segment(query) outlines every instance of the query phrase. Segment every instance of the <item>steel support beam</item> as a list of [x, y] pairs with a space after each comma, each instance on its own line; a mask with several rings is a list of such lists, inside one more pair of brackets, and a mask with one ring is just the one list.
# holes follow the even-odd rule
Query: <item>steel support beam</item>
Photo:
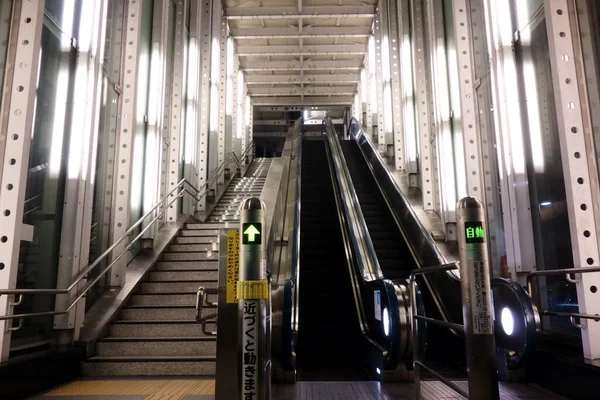
[[[207, 181], [209, 172], [209, 132], [211, 83], [210, 81], [211, 73], [211, 50], [212, 40], [211, 19], [213, 8], [213, 0], [200, 2], [199, 31], [198, 40], [201, 64], [200, 65], [200, 94], [198, 114], [200, 119], [198, 135], [197, 164], [197, 180], [196, 184], [199, 189], [203, 187]], [[203, 197], [196, 206], [198, 211], [204, 211], [206, 206], [206, 197]]]
[[[228, 35], [227, 22], [225, 17], [221, 17], [220, 26], [220, 51], [219, 82], [218, 90], [219, 94], [219, 111], [218, 134], [218, 153], [217, 166], [222, 164], [225, 160], [226, 154], [226, 112], [227, 90], [227, 45]], [[224, 174], [219, 174], [218, 184], [224, 184]]]
[[385, 81], [383, 77], [385, 67], [384, 65], [381, 48], [381, 42], [383, 34], [383, 29], [381, 26], [381, 12], [378, 8], [378, 14], [375, 19], [374, 28], [374, 47], [376, 75], [376, 82], [375, 89], [377, 97], [377, 137], [378, 151], [384, 155], [385, 155], [387, 149], [386, 144], [386, 134], [384, 108], [384, 91]]
[[[23, 213], [26, 190], [32, 127], [33, 127], [36, 92], [36, 84], [39, 66], [39, 55], [44, 14], [44, 0], [31, 0], [29, 1], [17, 1], [13, 3], [14, 22], [7, 59], [13, 61], [14, 68], [10, 72], [6, 84], [10, 86], [11, 91], [5, 91], [3, 108], [6, 112], [7, 119], [3, 123], [0, 133], [0, 142], [4, 147], [7, 162], [0, 166], [1, 171], [0, 204], [1, 213], [0, 234], [0, 289], [16, 289], [21, 241], [29, 228], [23, 225]], [[8, 361], [11, 337], [11, 321], [0, 321], [0, 364]], [[14, 296], [0, 296], [0, 316], [13, 314]]]
[[367, 26], [354, 26], [352, 27], [309, 27], [303, 28], [302, 33], [299, 33], [298, 28], [294, 27], [264, 28], [232, 28], [232, 36], [236, 39], [300, 39], [304, 38], [308, 39], [321, 38], [355, 38], [368, 37], [371, 28]]
[[326, 19], [345, 18], [369, 18], [374, 16], [375, 7], [371, 5], [340, 5], [336, 6], [304, 6], [300, 13], [297, 7], [233, 7], [227, 9], [227, 19], [235, 20], [244, 19], [290, 19], [294, 20], [306, 18], [315, 19], [322, 18]]
[[252, 75], [248, 74], [246, 77], [246, 83], [249, 85], [276, 84], [289, 84], [298, 85], [303, 84], [307, 85], [316, 84], [325, 84], [336, 85], [357, 83], [361, 77], [357, 74], [341, 73], [334, 74], [329, 74], [307, 75], [302, 76], [298, 75]]
[[[593, 204], [597, 203], [599, 195], [597, 169], [590, 168], [590, 164], [595, 165], [595, 160], [588, 161], [588, 157], [595, 157], [594, 148], [590, 148], [592, 132], [584, 130], [584, 117], [586, 126], [591, 126], [590, 116], [583, 113], [588, 104], [583, 105], [580, 84], [582, 79], [575, 63], [576, 58], [575, 43], [578, 39], [577, 24], [575, 24], [576, 12], [571, 1], [563, 0], [545, 0], [544, 4], [548, 35], [551, 67], [552, 71], [562, 160], [565, 181], [571, 242], [575, 268], [598, 266], [600, 262], [600, 251], [598, 241], [600, 230], [596, 223]], [[577, 296], [580, 313], [600, 315], [600, 303], [597, 290], [600, 285], [600, 273], [577, 274]], [[584, 358], [589, 359], [600, 359], [600, 322], [592, 320], [580, 320]]]
[[[170, 105], [170, 116], [168, 126], [168, 134], [170, 143], [170, 147], [168, 153], [168, 171], [167, 182], [168, 180], [167, 192], [174, 188], [175, 186], [182, 178], [180, 164], [183, 156], [180, 152], [183, 127], [182, 117], [184, 114], [182, 110], [183, 106], [183, 86], [185, 83], [184, 75], [186, 71], [184, 63], [185, 58], [184, 54], [186, 50], [184, 46], [186, 31], [185, 25], [188, 15], [187, 1], [183, 0], [177, 0], [176, 7], [175, 26], [175, 40], [173, 74]], [[177, 202], [167, 208], [166, 219], [167, 222], [176, 222], [179, 213]], [[175, 194], [171, 194], [168, 202], [174, 199]]]
[[248, 72], [271, 71], [287, 71], [296, 70], [300, 71], [305, 70], [360, 70], [362, 64], [361, 60], [340, 60], [318, 61], [304, 60], [304, 62], [295, 60], [293, 61], [272, 61], [268, 63], [260, 62], [245, 62], [241, 69]]
[[256, 98], [253, 102], [255, 106], [315, 106], [338, 105], [350, 106], [353, 101], [353, 96], [336, 96], [328, 97], [324, 96], [314, 97], [315, 96], [305, 97], [303, 101], [299, 96], [295, 96], [291, 97], [262, 97]]
[[338, 96], [343, 95], [354, 95], [356, 92], [356, 86], [317, 86], [315, 87], [303, 87], [305, 88], [295, 87], [290, 88], [282, 87], [254, 87], [248, 90], [251, 96], [292, 96], [296, 95], [301, 96], [334, 95]]
[[246, 46], [241, 46], [238, 50], [238, 56], [243, 56], [248, 57], [255, 56], [259, 56], [263, 57], [268, 56], [298, 56], [302, 55], [306, 56], [323, 55], [364, 55], [366, 51], [366, 45], [343, 45], [311, 45], [300, 47], [301, 46], [285, 45]]

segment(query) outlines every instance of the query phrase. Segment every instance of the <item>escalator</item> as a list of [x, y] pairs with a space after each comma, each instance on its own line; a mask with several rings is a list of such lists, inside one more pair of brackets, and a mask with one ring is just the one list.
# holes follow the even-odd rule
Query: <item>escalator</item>
[[369, 379], [363, 367], [363, 358], [360, 351], [363, 345], [363, 338], [359, 327], [345, 251], [329, 168], [324, 140], [303, 140], [302, 174], [301, 199], [299, 297], [299, 318], [298, 341], [296, 349], [299, 380], [362, 380]]
[[380, 266], [385, 278], [392, 280], [402, 278], [408, 279], [411, 270], [415, 268], [415, 263], [408, 247], [400, 232], [380, 190], [377, 185], [359, 148], [354, 140], [342, 141], [340, 143], [360, 205]]

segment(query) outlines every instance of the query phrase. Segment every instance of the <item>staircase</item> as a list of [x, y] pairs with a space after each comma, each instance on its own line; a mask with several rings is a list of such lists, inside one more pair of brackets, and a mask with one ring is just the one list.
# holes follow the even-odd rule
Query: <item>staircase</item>
[[[130, 298], [126, 306], [122, 307], [116, 320], [110, 324], [108, 335], [96, 343], [96, 355], [86, 360], [82, 372], [87, 376], [203, 376], [215, 374], [216, 354], [216, 336], [203, 334], [201, 325], [196, 320], [196, 298], [198, 287], [202, 286], [208, 289], [207, 302], [217, 303], [218, 273], [218, 252], [219, 230], [229, 224], [239, 221], [238, 209], [242, 200], [250, 196], [260, 196], [271, 163], [271, 159], [256, 159], [249, 168], [245, 177], [234, 179], [205, 223], [186, 223], [166, 249]], [[216, 313], [216, 305], [204, 305], [203, 316]], [[216, 321], [211, 321], [207, 326], [207, 330], [216, 331]]]

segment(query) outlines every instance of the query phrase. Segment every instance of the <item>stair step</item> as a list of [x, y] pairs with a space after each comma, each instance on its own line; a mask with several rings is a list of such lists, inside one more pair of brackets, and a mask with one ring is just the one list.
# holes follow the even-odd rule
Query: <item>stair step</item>
[[[178, 236], [185, 237], [205, 237], [216, 238], [219, 234], [219, 229], [211, 229], [191, 228], [189, 227], [179, 231]], [[200, 226], [202, 225], [197, 225]]]
[[[115, 337], [207, 337], [203, 334], [201, 324], [194, 320], [187, 321], [185, 320], [154, 320], [150, 321], [130, 320], [120, 320], [111, 324], [109, 330], [110, 336]], [[212, 330], [216, 329], [216, 324], [208, 322], [207, 329]]]
[[217, 269], [213, 270], [193, 270], [177, 271], [173, 270], [169, 271], [150, 271], [149, 276], [149, 282], [183, 281], [192, 281], [199, 282], [205, 280], [209, 280], [214, 281], [218, 280], [218, 270]]
[[146, 357], [124, 356], [122, 357], [93, 357], [84, 362], [83, 371], [84, 376], [167, 376], [214, 376], [216, 368], [216, 356], [182, 356]]
[[167, 251], [170, 252], [195, 252], [214, 251], [218, 251], [218, 244], [215, 240], [215, 242], [208, 244], [173, 244], [169, 245]]
[[173, 238], [172, 244], [205, 244], [218, 243], [218, 237], [216, 236], [177, 236]]
[[148, 357], [175, 356], [185, 356], [196, 355], [211, 356], [216, 355], [216, 337], [148, 337], [116, 338], [115, 337], [103, 339], [97, 343], [96, 349], [98, 357], [117, 356], [144, 356]]
[[[192, 320], [196, 318], [196, 311], [195, 306], [176, 307], [172, 306], [150, 306], [146, 307], [142, 306], [132, 306], [130, 307], [124, 307], [121, 311], [119, 318], [122, 320], [126, 320], [130, 321], [134, 320], [138, 321], [167, 320]], [[212, 306], [204, 306], [202, 315], [207, 315], [216, 312], [216, 307]]]
[[189, 293], [197, 290], [201, 286], [207, 289], [218, 289], [218, 280], [204, 280], [200, 281], [173, 281], [151, 282], [143, 282], [141, 285], [141, 293], [145, 294], [162, 293], [168, 292], [169, 293]]
[[195, 231], [199, 230], [203, 231], [210, 230], [214, 231], [213, 236], [219, 236], [219, 229], [232, 228], [226, 224], [204, 223], [187, 223], [183, 232], [187, 230]]
[[207, 260], [203, 261], [160, 261], [155, 264], [153, 271], [187, 270], [210, 270], [218, 268], [218, 260]]
[[161, 256], [161, 261], [199, 261], [214, 260], [218, 260], [218, 252], [208, 251], [210, 252], [204, 252], [182, 253], [176, 253], [164, 252]]
[[[142, 294], [136, 294], [131, 297], [131, 305], [140, 306], [154, 306], [158, 305], [173, 306], [195, 306], [196, 302], [196, 291], [188, 293], [164, 293]], [[208, 301], [215, 302], [217, 301], [217, 295], [210, 293], [206, 295]]]

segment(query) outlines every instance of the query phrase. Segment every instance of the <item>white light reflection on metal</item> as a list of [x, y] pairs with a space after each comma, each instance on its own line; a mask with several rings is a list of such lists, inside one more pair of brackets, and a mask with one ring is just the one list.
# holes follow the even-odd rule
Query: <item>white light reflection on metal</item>
[[233, 114], [234, 103], [233, 86], [234, 70], [235, 56], [234, 51], [233, 38], [228, 37], [227, 42], [227, 76], [226, 99], [226, 114], [230, 116]]
[[236, 118], [238, 122], [236, 136], [239, 140], [243, 135], [244, 130], [245, 126], [243, 119], [244, 95], [244, 75], [242, 71], [238, 71], [237, 88], [237, 96], [238, 100], [237, 109], [237, 114]]
[[374, 100], [371, 103], [371, 110], [372, 114], [377, 114], [378, 110], [377, 93], [377, 81], [375, 72], [376, 72], [376, 65], [375, 42], [374, 35], [370, 35], [368, 43], [369, 61], [369, 77], [370, 81], [369, 88], [369, 97]]
[[250, 96], [246, 96], [245, 101], [245, 125], [248, 126], [250, 125], [251, 115], [252, 110], [251, 109], [251, 100]]
[[196, 38], [190, 38], [188, 48], [187, 100], [185, 116], [186, 118], [186, 128], [184, 154], [184, 159], [187, 164], [195, 165], [196, 153], [196, 147], [195, 138], [197, 134], [196, 128], [197, 124], [197, 114], [196, 112], [198, 100], [198, 50]]

